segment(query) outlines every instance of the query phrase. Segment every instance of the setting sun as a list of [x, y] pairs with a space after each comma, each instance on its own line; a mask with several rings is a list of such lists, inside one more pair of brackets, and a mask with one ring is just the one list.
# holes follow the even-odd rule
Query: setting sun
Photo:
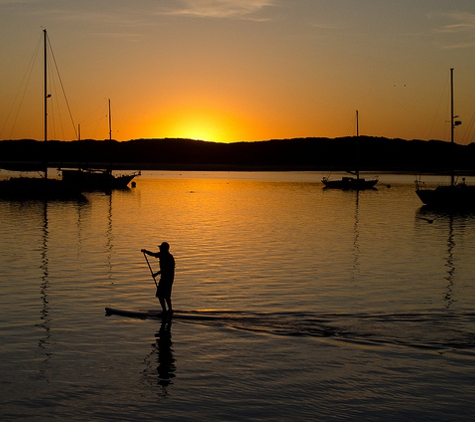
[[184, 115], [177, 115], [169, 127], [170, 132], [174, 137], [196, 139], [211, 141], [224, 141], [229, 140], [230, 134], [220, 118], [207, 112], [195, 112], [191, 113], [187, 113]]
[[153, 120], [150, 124], [148, 132], [148, 137], [153, 138], [183, 138], [219, 142], [229, 142], [238, 141], [240, 132], [239, 128], [238, 117], [233, 117], [223, 112], [202, 108], [194, 109], [190, 108], [170, 111]]

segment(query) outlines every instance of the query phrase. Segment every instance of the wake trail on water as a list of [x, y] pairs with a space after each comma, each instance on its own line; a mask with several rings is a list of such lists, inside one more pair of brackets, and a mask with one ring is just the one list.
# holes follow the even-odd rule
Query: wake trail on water
[[190, 322], [204, 322], [225, 325], [234, 328], [285, 336], [329, 337], [347, 342], [366, 344], [391, 344], [439, 351], [458, 350], [475, 357], [475, 313], [424, 313], [338, 314], [299, 313], [291, 312], [277, 313], [217, 312], [187, 313]]
[[[294, 337], [313, 337], [364, 345], [392, 345], [423, 349], [442, 353], [453, 351], [475, 358], [475, 313], [468, 312], [382, 313], [335, 313], [287, 312], [262, 313], [242, 311], [227, 311], [207, 310], [205, 311], [175, 311], [172, 318], [186, 323], [211, 325], [266, 334]], [[159, 311], [147, 311], [151, 317]]]

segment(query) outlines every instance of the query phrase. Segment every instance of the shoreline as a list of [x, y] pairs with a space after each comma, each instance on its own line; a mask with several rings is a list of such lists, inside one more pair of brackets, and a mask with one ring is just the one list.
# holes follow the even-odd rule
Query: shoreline
[[[90, 163], [87, 167], [78, 162], [52, 162], [48, 164], [48, 169], [55, 169], [59, 170], [66, 169], [86, 168], [95, 170], [106, 169], [110, 168], [114, 171], [200, 171], [233, 172], [331, 172], [347, 173], [345, 169], [340, 167], [322, 166], [275, 165], [240, 165], [218, 164], [179, 164], [157, 163], [106, 163], [96, 162]], [[442, 176], [450, 174], [446, 171], [411, 169], [384, 169], [373, 168], [369, 169], [361, 169], [359, 174], [378, 174], [427, 175]], [[0, 170], [11, 172], [42, 172], [42, 164], [38, 162], [20, 161], [14, 162], [4, 162], [0, 163]], [[454, 175], [461, 176], [475, 176], [475, 170], [457, 170]]]

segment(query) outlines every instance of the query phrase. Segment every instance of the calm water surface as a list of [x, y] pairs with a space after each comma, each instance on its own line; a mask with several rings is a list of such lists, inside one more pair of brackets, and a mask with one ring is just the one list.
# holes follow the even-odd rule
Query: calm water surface
[[[382, 175], [378, 190], [357, 193], [322, 189], [320, 173], [254, 173], [149, 172], [138, 178], [135, 190], [87, 194], [88, 202], [0, 202], [1, 251], [0, 286], [0, 371], [0, 420], [191, 421], [261, 420], [470, 421], [475, 418], [475, 279], [475, 215], [425, 211], [415, 194], [412, 176]], [[175, 316], [171, 321], [105, 316], [104, 306], [133, 310], [158, 308], [153, 280], [140, 249], [154, 249], [163, 241], [168, 241], [177, 263], [174, 297]]]

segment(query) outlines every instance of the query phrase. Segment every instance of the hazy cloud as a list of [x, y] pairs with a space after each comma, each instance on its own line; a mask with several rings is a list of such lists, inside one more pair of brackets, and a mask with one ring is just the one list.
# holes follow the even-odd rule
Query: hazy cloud
[[475, 14], [467, 12], [455, 11], [454, 11], [443, 14], [437, 14], [430, 17], [440, 17], [451, 22], [443, 24], [437, 31], [439, 33], [452, 35], [454, 37], [458, 37], [445, 41], [443, 47], [447, 49], [464, 48], [475, 47]]
[[257, 19], [256, 14], [261, 11], [266, 7], [274, 5], [275, 0], [182, 0], [182, 5], [184, 5], [170, 14], [210, 18], [234, 18]]
[[[33, 1], [29, 0], [0, 0], [0, 5], [15, 4], [27, 3], [31, 3]], [[33, 2], [35, 2], [34, 0]]]

